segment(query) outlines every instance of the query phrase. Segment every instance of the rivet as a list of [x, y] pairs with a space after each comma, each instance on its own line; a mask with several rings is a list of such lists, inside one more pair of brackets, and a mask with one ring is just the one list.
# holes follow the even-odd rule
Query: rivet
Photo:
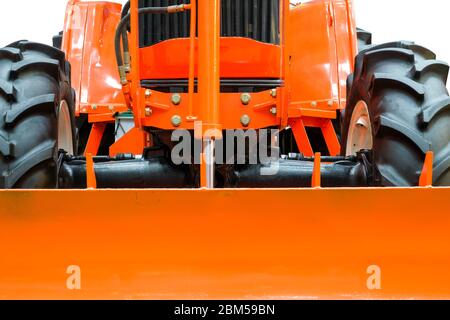
[[242, 104], [247, 105], [250, 103], [251, 99], [251, 95], [248, 93], [243, 93], [241, 96], [241, 100]]
[[242, 125], [245, 127], [248, 127], [251, 121], [250, 117], [247, 115], [243, 115], [240, 120]]

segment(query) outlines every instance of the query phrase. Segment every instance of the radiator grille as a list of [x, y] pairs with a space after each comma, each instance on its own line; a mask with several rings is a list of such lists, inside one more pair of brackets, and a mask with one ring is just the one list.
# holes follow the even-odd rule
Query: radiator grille
[[[266, 43], [275, 44], [279, 44], [279, 32], [280, 0], [221, 0], [221, 37], [245, 37]], [[190, 15], [189, 11], [184, 13], [149, 15], [141, 16], [140, 21], [140, 46], [144, 47], [153, 45], [165, 40], [177, 38], [185, 38], [189, 37]], [[190, 3], [190, 0], [139, 0], [140, 7], [155, 7]]]

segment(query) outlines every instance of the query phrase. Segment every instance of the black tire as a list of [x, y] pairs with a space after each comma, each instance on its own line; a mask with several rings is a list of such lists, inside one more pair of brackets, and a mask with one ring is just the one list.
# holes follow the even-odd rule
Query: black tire
[[373, 140], [373, 152], [379, 184], [383, 186], [417, 186], [425, 157], [426, 152], [434, 151], [434, 176], [433, 185], [438, 186], [450, 186], [450, 99], [446, 86], [449, 69], [448, 64], [435, 60], [435, 54], [427, 49], [408, 42], [397, 42], [370, 47], [357, 55], [352, 87], [348, 88], [349, 96], [343, 124], [343, 154], [347, 153], [346, 147], [352, 115], [358, 102], [365, 101], [369, 111]]
[[72, 135], [70, 139], [76, 149], [73, 111], [75, 96], [70, 84], [70, 64], [66, 62], [64, 53], [50, 46], [26, 41], [20, 41], [0, 50], [0, 185], [0, 189], [23, 188], [31, 189], [42, 188], [47, 189], [57, 187], [58, 153], [58, 120], [60, 103], [66, 100], [69, 109]]
[[360, 52], [367, 48], [368, 46], [372, 45], [372, 33], [369, 32], [365, 30], [358, 28], [357, 29], [357, 34], [358, 46], [359, 52]]
[[63, 31], [60, 32], [52, 38], [53, 47], [54, 47], [60, 50], [62, 49], [63, 32]]

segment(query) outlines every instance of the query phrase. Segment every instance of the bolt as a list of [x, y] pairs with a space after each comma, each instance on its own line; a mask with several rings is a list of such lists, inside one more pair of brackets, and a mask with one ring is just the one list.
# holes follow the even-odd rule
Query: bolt
[[115, 107], [111, 105], [110, 104], [109, 109], [112, 113], [115, 109]]
[[318, 102], [314, 101], [312, 102], [311, 103], [312, 108], [313, 107], [317, 107], [317, 103]]
[[270, 109], [270, 113], [274, 115], [277, 115], [277, 109], [278, 108], [274, 107]]
[[240, 120], [242, 125], [245, 127], [248, 127], [251, 121], [250, 117], [249, 116], [245, 114], [245, 115], [242, 116]]
[[145, 110], [145, 116], [148, 117], [152, 115], [152, 111], [150, 107], [146, 107]]
[[92, 109], [95, 110], [97, 110], [97, 106], [98, 107], [95, 103], [93, 106], [92, 104]]
[[177, 93], [178, 94], [173, 94], [171, 100], [174, 105], [179, 105], [181, 102], [181, 95]]
[[152, 93], [151, 90], [147, 89], [146, 91], [145, 89], [145, 97], [148, 98], [150, 97]]
[[333, 100], [329, 100], [328, 102], [328, 106], [331, 107], [333, 107], [334, 103]]
[[242, 104], [247, 105], [250, 103], [251, 99], [251, 95], [248, 93], [243, 93], [241, 96], [241, 100]]
[[278, 97], [277, 96], [277, 89], [273, 89], [270, 91], [270, 95], [274, 98]]
[[180, 116], [176, 115], [174, 116], [173, 116], [171, 120], [172, 124], [174, 127], [178, 127], [180, 126], [182, 122], [182, 118]]

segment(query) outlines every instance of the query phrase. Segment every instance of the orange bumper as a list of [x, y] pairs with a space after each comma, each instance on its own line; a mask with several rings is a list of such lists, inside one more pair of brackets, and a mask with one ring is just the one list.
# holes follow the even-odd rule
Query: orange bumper
[[[156, 190], [28, 191], [0, 191], [0, 298], [17, 299], [27, 298], [90, 299], [96, 298], [131, 299], [243, 299], [272, 298], [276, 299], [321, 298], [351, 299], [356, 298], [450, 298], [450, 189], [403, 189], [220, 190], [208, 191], [197, 190], [181, 191]], [[380, 268], [380, 290], [370, 290], [367, 285], [367, 267], [376, 265]], [[79, 266], [81, 290], [69, 290], [66, 283], [69, 276], [66, 272], [71, 265]]]

